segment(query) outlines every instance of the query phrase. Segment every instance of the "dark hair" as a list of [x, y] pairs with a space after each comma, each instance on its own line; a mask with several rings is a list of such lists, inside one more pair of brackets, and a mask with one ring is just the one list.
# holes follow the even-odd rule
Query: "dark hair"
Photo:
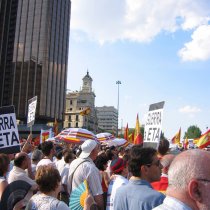
[[47, 193], [53, 191], [58, 187], [60, 180], [61, 182], [61, 177], [58, 170], [51, 165], [46, 165], [42, 166], [39, 166], [37, 171], [36, 172], [35, 178], [36, 182], [38, 184], [40, 192]]
[[111, 150], [115, 150], [117, 148], [114, 146], [112, 146], [108, 149]]
[[109, 148], [106, 152], [106, 155], [108, 160], [112, 160], [112, 159], [114, 155], [110, 149]]
[[158, 153], [162, 155], [162, 156], [166, 154], [168, 152], [169, 148], [169, 141], [165, 139], [161, 139], [159, 143], [158, 149]]
[[54, 146], [52, 142], [50, 141], [46, 141], [41, 144], [41, 149], [43, 153], [45, 156], [49, 156], [51, 151], [52, 150]]
[[145, 148], [141, 148], [143, 147], [139, 145], [136, 145], [132, 147], [130, 151], [130, 158], [128, 164], [128, 168], [130, 173], [131, 172], [133, 176], [140, 177], [141, 177], [141, 172], [140, 168], [142, 165], [151, 164], [153, 160], [153, 156], [157, 154], [157, 151], [153, 148], [149, 147]]
[[21, 155], [15, 158], [14, 161], [14, 165], [18, 167], [21, 167], [23, 162], [24, 160], [25, 162], [27, 155], [26, 157], [27, 154], [23, 155]]
[[72, 161], [74, 159], [74, 155], [72, 151], [70, 150], [65, 150], [63, 153], [63, 155], [65, 163], [69, 163], [71, 159]]
[[55, 157], [59, 160], [61, 160], [63, 156], [63, 154], [62, 150], [57, 151], [55, 153]]
[[96, 166], [99, 170], [104, 171], [105, 170], [104, 165], [107, 164], [108, 160], [106, 156], [103, 154], [98, 156], [97, 156], [95, 160], [94, 161], [94, 162]]
[[10, 160], [8, 156], [5, 154], [0, 154], [0, 176], [2, 176], [7, 172], [9, 164], [10, 164]]

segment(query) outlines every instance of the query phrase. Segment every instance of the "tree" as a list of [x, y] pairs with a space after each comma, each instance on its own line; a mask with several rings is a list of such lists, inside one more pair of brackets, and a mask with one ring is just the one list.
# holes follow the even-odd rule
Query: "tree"
[[195, 125], [191, 125], [193, 126], [188, 127], [187, 132], [185, 132], [184, 139], [186, 138], [191, 139], [199, 138], [201, 136], [201, 132], [200, 128]]

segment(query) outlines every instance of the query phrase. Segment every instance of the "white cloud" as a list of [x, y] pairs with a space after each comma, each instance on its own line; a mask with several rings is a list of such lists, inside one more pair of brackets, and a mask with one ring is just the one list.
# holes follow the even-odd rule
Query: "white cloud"
[[194, 107], [187, 105], [179, 109], [179, 112], [184, 113], [192, 114], [195, 113], [201, 112], [201, 109], [197, 107]]
[[210, 25], [202, 25], [196, 29], [192, 35], [192, 41], [185, 44], [183, 48], [179, 51], [179, 55], [182, 59], [184, 61], [204, 60], [206, 60], [210, 58], [210, 38], [209, 40], [210, 34]]
[[174, 32], [178, 29], [188, 30], [189, 29], [194, 29], [199, 26], [208, 23], [210, 15], [210, 5], [208, 0], [169, 0], [165, 1], [161, 0], [150, 0], [152, 1], [139, 0], [72, 0], [71, 29], [84, 32], [87, 34], [90, 39], [96, 40], [101, 43], [108, 41], [111, 42], [124, 39], [141, 42], [150, 41], [161, 32], [164, 31]]
[[159, 33], [166, 32], [172, 33], [178, 30], [192, 30], [192, 40], [189, 42], [184, 44], [183, 48], [179, 50], [178, 55], [183, 61], [206, 60], [210, 58], [210, 39], [208, 38], [210, 33], [210, 25], [208, 25], [210, 20], [210, 7], [209, 0], [139, 0], [72, 0], [71, 25], [71, 35], [74, 40], [78, 42], [82, 42], [87, 38], [92, 41], [96, 41], [102, 45], [106, 42], [114, 42], [120, 40], [128, 40], [138, 42], [151, 42]]

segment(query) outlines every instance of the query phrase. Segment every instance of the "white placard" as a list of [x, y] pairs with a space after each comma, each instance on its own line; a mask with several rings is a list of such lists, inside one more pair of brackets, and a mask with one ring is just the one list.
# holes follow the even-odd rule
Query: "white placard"
[[0, 153], [8, 153], [6, 154], [16, 153], [20, 151], [20, 148], [19, 135], [16, 120], [16, 114], [15, 116], [14, 106], [10, 106], [6, 107], [1, 107], [0, 110]]
[[28, 101], [28, 112], [27, 123], [27, 127], [31, 127], [34, 123], [35, 121], [35, 117], [37, 102], [37, 96], [34, 97]]
[[162, 128], [163, 110], [164, 102], [158, 102], [160, 103], [151, 104], [149, 108], [149, 113], [148, 111], [147, 119], [145, 124], [144, 137], [144, 143], [154, 143], [159, 144]]

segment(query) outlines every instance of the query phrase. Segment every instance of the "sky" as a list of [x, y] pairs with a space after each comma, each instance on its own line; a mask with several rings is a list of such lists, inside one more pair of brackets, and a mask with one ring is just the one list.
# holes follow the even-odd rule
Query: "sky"
[[140, 125], [145, 123], [150, 104], [165, 101], [162, 123], [162, 129], [166, 137], [170, 139], [178, 132], [181, 126], [182, 138], [190, 125], [197, 125], [203, 133], [210, 127], [210, 4], [209, 0], [72, 0], [70, 27], [69, 55], [67, 88], [72, 91], [80, 90], [82, 83], [82, 79], [86, 74], [88, 69], [89, 73], [93, 80], [92, 86], [96, 95], [95, 102], [95, 106], [113, 106], [117, 109], [118, 97], [118, 86], [115, 81], [121, 81], [121, 85], [119, 85], [119, 127], [125, 127], [127, 123], [130, 128], [135, 126], [137, 113], [139, 116]]

